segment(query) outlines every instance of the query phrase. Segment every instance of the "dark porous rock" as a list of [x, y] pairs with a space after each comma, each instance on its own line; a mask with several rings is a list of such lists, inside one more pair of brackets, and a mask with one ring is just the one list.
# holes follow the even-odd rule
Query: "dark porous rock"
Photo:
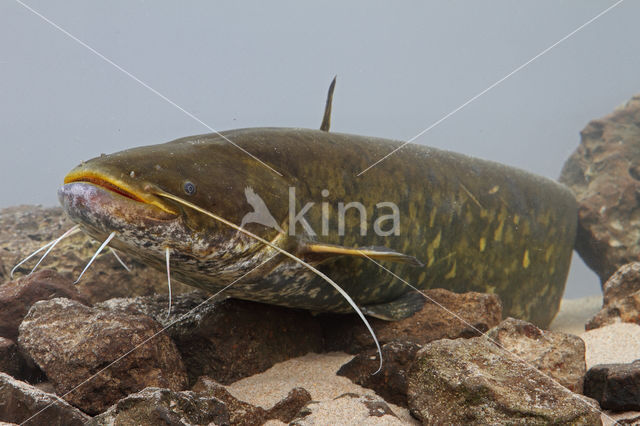
[[46, 300], [58, 297], [63, 297], [87, 303], [85, 298], [80, 294], [71, 281], [52, 270], [41, 270], [27, 276], [0, 285], [0, 335], [16, 341], [18, 334], [18, 327], [31, 306], [39, 300]]
[[190, 383], [194, 383], [203, 374], [223, 384], [229, 384], [240, 379], [266, 370], [277, 363], [312, 352], [322, 352], [322, 331], [314, 317], [306, 311], [289, 309], [260, 303], [229, 299], [219, 302], [205, 302], [205, 296], [197, 294], [185, 294], [174, 298], [171, 317], [167, 317], [168, 298], [164, 296], [110, 300], [98, 306], [102, 308], [130, 312], [138, 311], [146, 314], [167, 325], [175, 322], [167, 331], [181, 353], [189, 376]]
[[640, 291], [640, 262], [632, 262], [619, 268], [614, 275], [609, 278], [605, 283], [603, 287], [603, 304], [606, 306]]
[[373, 418], [378, 419], [384, 418], [385, 422], [376, 424], [395, 424], [400, 425], [404, 424], [395, 414], [384, 400], [368, 395], [361, 395], [353, 393], [346, 393], [335, 398], [331, 401], [322, 401], [324, 402], [311, 401], [299, 411], [297, 417], [289, 424], [292, 426], [308, 426], [320, 424], [327, 424], [326, 417], [339, 411], [344, 412], [345, 418], [349, 418], [349, 424], [373, 424]]
[[26, 424], [33, 425], [48, 425], [52, 426], [83, 425], [91, 418], [55, 395], [44, 392], [24, 382], [19, 381], [4, 373], [0, 373], [0, 421], [16, 423], [22, 423], [32, 419]]
[[407, 379], [406, 375], [421, 345], [407, 341], [395, 341], [382, 345], [383, 363], [381, 372], [373, 374], [379, 368], [379, 361], [377, 349], [370, 349], [359, 354], [338, 370], [337, 375], [344, 376], [359, 385], [373, 390], [387, 401], [400, 406], [407, 407]]
[[[0, 210], [0, 282], [11, 280], [10, 273], [14, 266], [45, 244], [59, 237], [74, 225], [61, 208], [46, 208], [39, 206], [17, 206]], [[167, 292], [166, 274], [145, 265], [123, 254], [119, 255], [132, 271], [128, 273], [111, 253], [106, 249], [87, 271], [78, 285], [78, 291], [86, 297], [90, 303], [95, 303], [115, 297], [127, 297], [143, 295], [150, 295]], [[39, 267], [53, 269], [68, 280], [75, 281], [102, 242], [93, 241], [81, 231], [63, 240], [52, 249]], [[15, 273], [16, 277], [28, 274], [38, 261], [42, 252], [19, 267]], [[194, 289], [176, 282], [172, 287], [175, 294]]]
[[150, 317], [111, 312], [85, 306], [76, 301], [58, 298], [48, 301], [42, 301], [35, 303], [20, 326], [19, 345], [39, 366], [54, 385], [57, 393], [74, 405], [91, 414], [97, 414], [128, 394], [150, 386], [165, 387], [179, 391], [187, 387], [186, 372], [178, 351], [173, 343], [161, 330], [161, 326]]
[[197, 291], [177, 295], [173, 295], [171, 302], [171, 309], [169, 312], [169, 300], [167, 295], [157, 295], [136, 297], [118, 298], [113, 298], [95, 305], [96, 308], [118, 312], [137, 315], [142, 314], [153, 318], [165, 327], [169, 326], [174, 327], [180, 326], [180, 321], [185, 319], [189, 316], [194, 316], [199, 317], [210, 308], [216, 306], [220, 302], [218, 298], [209, 299], [203, 292]]
[[298, 387], [291, 390], [286, 397], [277, 403], [267, 411], [267, 418], [271, 420], [278, 420], [287, 423], [292, 422], [302, 408], [311, 401], [311, 396], [309, 392], [303, 388]]
[[626, 412], [616, 412], [608, 411], [603, 413], [603, 424], [608, 425], [606, 426], [613, 425], [633, 425], [635, 426], [640, 425], [640, 412], [636, 411]]
[[224, 403], [214, 397], [203, 395], [189, 391], [176, 392], [169, 389], [149, 387], [139, 392], [130, 395], [119, 401], [105, 412], [89, 421], [86, 426], [130, 425], [230, 425], [229, 413]]
[[[444, 338], [473, 337], [485, 332], [502, 320], [502, 305], [497, 295], [472, 292], [459, 294], [443, 289], [431, 289], [423, 292], [429, 298], [420, 311], [405, 319], [391, 322], [373, 318], [368, 319], [380, 343], [384, 344], [396, 340], [406, 340], [421, 344]], [[322, 315], [322, 321], [325, 332], [325, 345], [327, 351], [344, 351], [351, 354], [356, 354], [366, 349], [375, 348], [375, 343], [360, 318], [355, 315]]]
[[267, 412], [264, 408], [255, 406], [246, 402], [237, 399], [223, 386], [207, 376], [201, 376], [192, 388], [192, 391], [200, 394], [204, 394], [212, 396], [225, 403], [228, 410], [231, 424], [244, 426], [259, 425], [267, 421], [268, 417]]
[[584, 327], [588, 330], [598, 328], [618, 322], [626, 322], [635, 323], [640, 325], [640, 262], [634, 262], [623, 266], [613, 275], [607, 280], [603, 287], [604, 296], [603, 299], [603, 308], [590, 319]]
[[592, 424], [601, 424], [599, 409], [595, 401], [574, 393], [498, 347], [485, 337], [451, 340], [444, 339], [425, 345], [418, 353], [408, 375], [408, 400], [411, 413], [425, 424]]
[[258, 407], [237, 399], [223, 386], [207, 376], [201, 376], [191, 390], [195, 392], [212, 396], [220, 400], [225, 403], [229, 411], [230, 420], [232, 425], [244, 425], [248, 426], [261, 424], [269, 420], [277, 420], [287, 423], [291, 422], [305, 405], [311, 401], [311, 396], [308, 391], [302, 388], [293, 388], [286, 397], [267, 410], [261, 407]]
[[487, 333], [487, 337], [525, 362], [541, 371], [572, 391], [582, 394], [584, 376], [586, 372], [585, 353], [585, 342], [577, 336], [561, 332], [545, 331], [528, 322], [512, 318], [507, 318]]
[[574, 191], [579, 204], [579, 219], [576, 249], [587, 265], [597, 273], [603, 283], [621, 266], [640, 257], [640, 171], [640, 95], [636, 95], [622, 107], [602, 119], [591, 121], [581, 133], [581, 143], [564, 165], [560, 180]]
[[51, 382], [47, 381], [41, 381], [43, 382], [36, 383], [34, 386], [42, 391], [49, 393], [56, 394], [55, 387]]
[[602, 364], [592, 367], [587, 373], [585, 379], [584, 394], [598, 401], [603, 409], [618, 411], [640, 410], [640, 360], [637, 360], [632, 363], [626, 364]]
[[0, 336], [0, 372], [2, 372], [15, 377], [19, 374], [24, 362], [18, 351], [18, 347], [14, 341]]
[[0, 336], [0, 372], [8, 374], [17, 379], [23, 380], [32, 383], [38, 383], [46, 379], [43, 373], [35, 364], [31, 359], [24, 357], [17, 344], [11, 340]]

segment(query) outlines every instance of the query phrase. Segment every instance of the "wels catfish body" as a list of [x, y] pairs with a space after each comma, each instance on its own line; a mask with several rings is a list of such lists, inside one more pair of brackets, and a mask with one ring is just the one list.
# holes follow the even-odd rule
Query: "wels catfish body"
[[[499, 294], [506, 314], [547, 326], [558, 310], [568, 272], [576, 232], [577, 208], [574, 196], [567, 188], [553, 181], [508, 166], [419, 145], [408, 145], [360, 177], [358, 173], [400, 145], [400, 141], [328, 132], [328, 119], [324, 131], [292, 128], [251, 128], [183, 138], [164, 144], [135, 148], [85, 161], [68, 174], [58, 196], [66, 212], [87, 234], [100, 241], [112, 235], [109, 245], [161, 270], [165, 268], [166, 253], [171, 253], [171, 274], [180, 281], [212, 292], [267, 262], [227, 290], [231, 297], [315, 311], [349, 312], [352, 308], [334, 288], [303, 265], [275, 251], [274, 246], [307, 261], [339, 284], [366, 314], [390, 320], [407, 317], [420, 308], [425, 299], [377, 263], [418, 289], [441, 287], [457, 292], [475, 291]], [[209, 211], [270, 244], [270, 246], [211, 217]]]

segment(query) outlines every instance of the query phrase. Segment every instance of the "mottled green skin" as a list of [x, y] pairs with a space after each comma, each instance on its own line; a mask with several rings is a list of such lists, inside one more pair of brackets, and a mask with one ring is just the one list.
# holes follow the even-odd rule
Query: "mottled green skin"
[[[421, 289], [440, 287], [458, 292], [475, 291], [500, 294], [505, 314], [547, 326], [556, 314], [563, 293], [575, 237], [577, 213], [573, 193], [556, 182], [499, 164], [422, 146], [409, 144], [358, 178], [358, 173], [397, 147], [401, 142], [376, 138], [302, 129], [257, 128], [227, 131], [224, 135], [283, 174], [278, 176], [217, 135], [194, 136], [155, 146], [138, 148], [92, 160], [80, 167], [101, 169], [141, 187], [148, 182], [197, 204], [237, 224], [251, 209], [243, 192], [250, 186], [264, 201], [283, 228], [287, 229], [289, 187], [296, 187], [297, 211], [308, 202], [316, 202], [305, 217], [318, 234], [312, 238], [303, 235], [299, 224], [296, 236], [278, 240], [278, 244], [292, 251], [298, 250], [302, 242], [310, 240], [350, 247], [383, 246], [418, 258], [426, 266], [418, 267], [400, 263], [382, 262], [391, 271]], [[283, 256], [270, 269], [233, 288], [229, 294], [246, 299], [322, 311], [350, 312], [349, 306], [328, 284]], [[386, 303], [411, 290], [404, 284], [367, 259], [339, 256], [323, 260], [318, 267], [343, 287], [360, 306]], [[184, 219], [196, 234], [209, 238], [213, 247], [238, 236], [236, 232], [200, 214], [184, 211]], [[379, 237], [374, 233], [372, 226], [378, 214], [389, 214], [391, 210], [374, 208], [378, 202], [394, 202], [400, 209], [400, 236]], [[223, 281], [206, 278], [216, 274], [200, 264], [197, 273], [177, 261], [172, 270], [185, 283], [213, 290], [222, 286]], [[338, 202], [361, 202], [368, 209], [367, 236], [360, 236], [359, 218], [354, 209], [348, 212], [345, 236], [339, 236], [337, 222]], [[321, 202], [328, 203], [330, 214], [329, 235], [321, 235]], [[275, 238], [278, 231], [256, 224], [249, 224], [247, 229], [267, 239]], [[189, 197], [183, 193], [185, 179], [197, 184], [197, 193]], [[162, 256], [142, 254], [137, 254], [161, 268]], [[257, 257], [263, 246], [250, 244], [250, 250]], [[329, 191], [328, 198], [321, 195], [323, 188]], [[130, 171], [135, 171], [135, 178], [129, 178]]]

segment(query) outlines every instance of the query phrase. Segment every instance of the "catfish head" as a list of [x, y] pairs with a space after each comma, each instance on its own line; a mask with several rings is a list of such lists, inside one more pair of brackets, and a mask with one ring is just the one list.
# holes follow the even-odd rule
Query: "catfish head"
[[[82, 163], [68, 173], [58, 193], [59, 200], [67, 214], [89, 235], [97, 240], [102, 241], [115, 232], [109, 245], [119, 250], [140, 258], [161, 269], [167, 252], [171, 253], [172, 269], [184, 282], [192, 284], [203, 276], [220, 278], [221, 283], [252, 267], [269, 252], [269, 247], [215, 217], [243, 227], [267, 241], [284, 244], [285, 233], [280, 226], [287, 217], [287, 183], [282, 178], [218, 136], [212, 134], [185, 138], [163, 144], [135, 148], [95, 158]], [[271, 224], [258, 222], [243, 224], [243, 217], [255, 208], [251, 195], [257, 194], [265, 201], [275, 222]]]

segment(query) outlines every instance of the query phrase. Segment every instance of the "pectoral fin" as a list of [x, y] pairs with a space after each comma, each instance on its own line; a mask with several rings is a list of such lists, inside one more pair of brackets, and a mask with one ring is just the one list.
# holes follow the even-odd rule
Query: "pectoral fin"
[[318, 243], [310, 243], [305, 245], [301, 251], [305, 255], [310, 255], [313, 257], [325, 258], [335, 256], [352, 256], [364, 258], [369, 258], [377, 260], [406, 263], [415, 266], [424, 266], [418, 259], [413, 256], [408, 255], [394, 251], [385, 247], [368, 247], [352, 248], [335, 245]]
[[361, 307], [361, 311], [366, 315], [389, 321], [398, 321], [409, 317], [422, 309], [427, 299], [423, 295], [416, 291], [412, 291], [403, 295], [399, 298], [387, 303]]

